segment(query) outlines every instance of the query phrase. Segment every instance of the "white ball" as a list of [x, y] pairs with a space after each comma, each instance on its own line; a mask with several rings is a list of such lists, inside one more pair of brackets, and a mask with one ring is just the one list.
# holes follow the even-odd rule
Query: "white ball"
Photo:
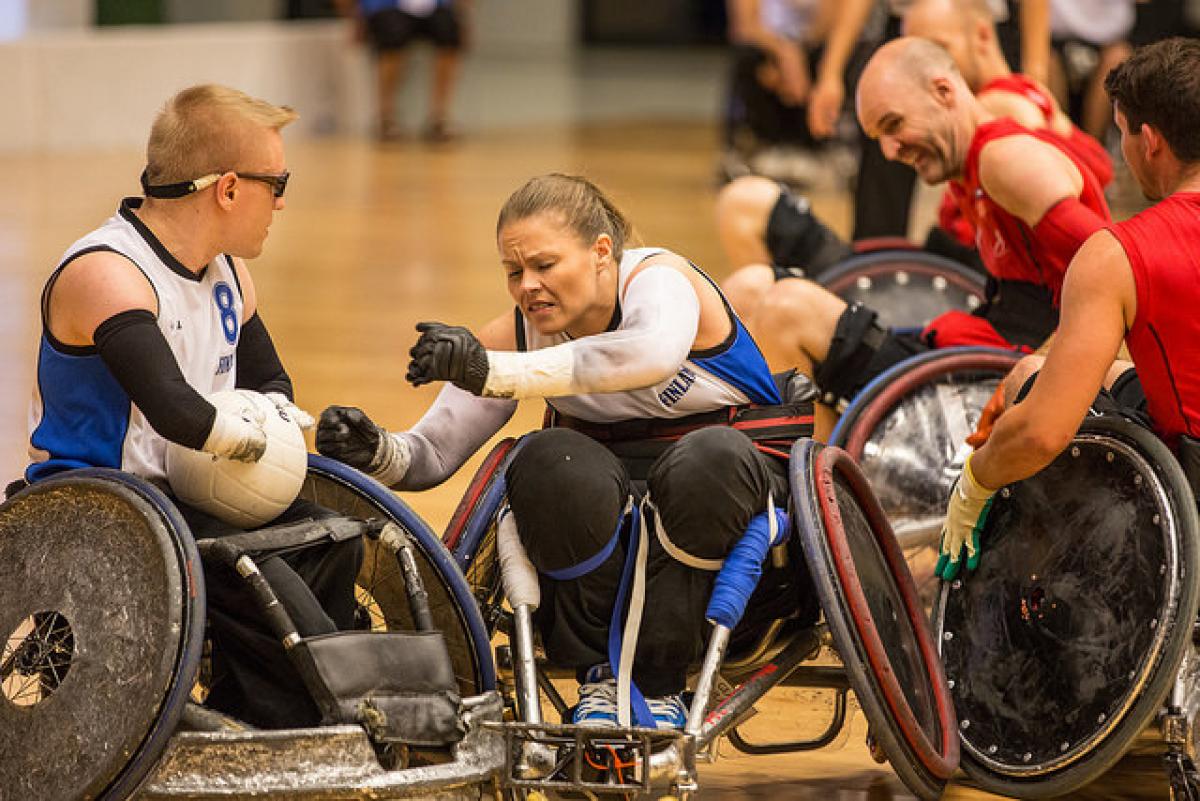
[[169, 442], [166, 453], [167, 480], [178, 499], [231, 525], [248, 529], [263, 525], [278, 516], [295, 500], [304, 482], [307, 466], [307, 449], [300, 427], [275, 407], [271, 400], [257, 392], [242, 389], [216, 392], [205, 398], [221, 412], [250, 417], [255, 406], [264, 414], [267, 445], [263, 457], [257, 462], [247, 463], [216, 456]]

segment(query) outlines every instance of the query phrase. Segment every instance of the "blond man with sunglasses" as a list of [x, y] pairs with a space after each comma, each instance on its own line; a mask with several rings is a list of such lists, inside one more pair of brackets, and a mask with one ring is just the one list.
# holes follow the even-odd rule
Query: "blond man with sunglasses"
[[[244, 261], [260, 255], [274, 214], [282, 210], [288, 175], [280, 131], [297, 113], [221, 86], [202, 84], [172, 96], [153, 123], [147, 147], [147, 165], [141, 177], [144, 197], [125, 198], [113, 218], [69, 247], [47, 281], [42, 300], [42, 333], [30, 420], [30, 463], [24, 479], [32, 483], [73, 467], [117, 468], [165, 486], [167, 441], [241, 461], [256, 462], [267, 448], [262, 421], [219, 411], [204, 398], [215, 391], [243, 388], [265, 393], [285, 415], [305, 426], [313, 420], [293, 405], [293, 388], [259, 313], [253, 281]], [[206, 565], [209, 607], [218, 673], [208, 703], [262, 727], [316, 724], [318, 713], [278, 643], [254, 616], [242, 582], [216, 565]], [[264, 561], [262, 567], [305, 635], [312, 635], [354, 625], [353, 583], [359, 558], [359, 544], [341, 545]], [[196, 538], [231, 533], [231, 527], [181, 503], [179, 508]], [[299, 500], [273, 522], [328, 516], [328, 511]]]

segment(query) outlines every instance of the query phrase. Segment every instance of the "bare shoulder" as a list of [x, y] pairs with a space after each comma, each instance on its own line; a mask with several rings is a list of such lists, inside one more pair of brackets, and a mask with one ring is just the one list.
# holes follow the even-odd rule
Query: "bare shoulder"
[[1032, 226], [1037, 224], [1045, 213], [1058, 202], [1068, 197], [1078, 197], [1083, 190], [1083, 178], [1079, 170], [1063, 150], [1030, 134], [1017, 134], [996, 139], [987, 143], [980, 152], [979, 172], [982, 188], [998, 204], [1007, 211]]
[[47, 322], [56, 338], [70, 345], [91, 345], [93, 332], [100, 323], [124, 311], [145, 310], [157, 315], [158, 307], [157, 296], [149, 280], [135, 264], [124, 256], [111, 251], [101, 250], [82, 255], [65, 265], [51, 286], [46, 301]]
[[479, 331], [478, 338], [485, 349], [503, 351], [513, 351], [517, 350], [516, 325], [516, 314], [510, 310], [508, 313], [502, 314], [485, 324]]
[[1004, 89], [994, 89], [979, 94], [978, 99], [985, 109], [996, 116], [1009, 118], [1025, 127], [1032, 129], [1039, 129], [1045, 127], [1045, 118], [1040, 108], [1030, 100], [1010, 90]]

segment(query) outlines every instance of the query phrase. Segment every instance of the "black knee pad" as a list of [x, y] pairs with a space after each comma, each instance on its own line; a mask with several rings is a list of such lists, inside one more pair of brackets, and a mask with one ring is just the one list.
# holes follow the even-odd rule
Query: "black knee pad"
[[568, 429], [552, 428], [529, 435], [506, 471], [507, 494], [521, 538], [531, 561], [540, 572], [556, 572], [572, 567], [594, 556], [611, 541], [630, 494], [629, 479], [622, 465], [608, 449], [586, 435]]
[[846, 309], [838, 320], [826, 359], [814, 367], [814, 381], [818, 384], [820, 402], [839, 410], [849, 403], [868, 382], [890, 367], [930, 348], [917, 335], [897, 334], [878, 324], [876, 312], [860, 304], [853, 304]]
[[851, 246], [831, 230], [812, 213], [807, 199], [795, 195], [781, 186], [780, 195], [769, 216], [766, 231], [766, 244], [774, 265], [785, 268], [783, 273], [776, 269], [776, 278], [795, 276], [795, 268], [800, 268], [801, 275], [816, 276], [831, 266], [849, 257], [853, 252]]

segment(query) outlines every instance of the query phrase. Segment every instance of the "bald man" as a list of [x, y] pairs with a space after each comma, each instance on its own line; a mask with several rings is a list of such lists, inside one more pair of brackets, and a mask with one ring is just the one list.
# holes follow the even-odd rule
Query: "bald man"
[[[953, 310], [938, 317], [917, 336], [882, 329], [873, 311], [860, 305], [851, 306], [809, 280], [782, 280], [762, 301], [750, 324], [763, 351], [774, 368], [793, 366], [813, 377], [822, 391], [822, 402], [834, 410], [849, 401], [866, 382], [896, 362], [927, 349], [960, 345], [982, 345], [1029, 351], [1043, 343], [1058, 325], [1057, 303], [1067, 265], [1085, 238], [1111, 221], [1099, 180], [1053, 132], [1027, 130], [1010, 119], [995, 117], [974, 97], [946, 50], [927, 40], [907, 36], [884, 45], [868, 63], [857, 89], [858, 118], [867, 134], [879, 140], [885, 157], [911, 165], [927, 184], [957, 181], [972, 201], [963, 208], [978, 233], [981, 257], [992, 278], [987, 302], [971, 314]], [[834, 422], [832, 413], [819, 417], [818, 436]]]
[[[805, 199], [796, 197], [776, 183], [758, 176], [744, 176], [725, 186], [718, 199], [717, 214], [720, 237], [732, 264], [739, 269], [722, 284], [738, 312], [748, 317], [776, 280], [806, 275], [812, 278], [852, 253], [852, 248], [813, 216]], [[1104, 186], [1111, 181], [1113, 173], [1110, 157], [1098, 142], [1078, 129], [1043, 86], [1027, 76], [1012, 72], [1002, 51], [987, 0], [915, 0], [902, 20], [906, 34], [935, 41], [949, 52], [968, 87], [992, 115], [1010, 118], [1030, 129], [1044, 129], [1059, 134]], [[927, 250], [978, 265], [974, 252], [975, 233], [959, 208], [962, 199], [950, 186], [939, 214], [939, 224], [925, 244]]]

